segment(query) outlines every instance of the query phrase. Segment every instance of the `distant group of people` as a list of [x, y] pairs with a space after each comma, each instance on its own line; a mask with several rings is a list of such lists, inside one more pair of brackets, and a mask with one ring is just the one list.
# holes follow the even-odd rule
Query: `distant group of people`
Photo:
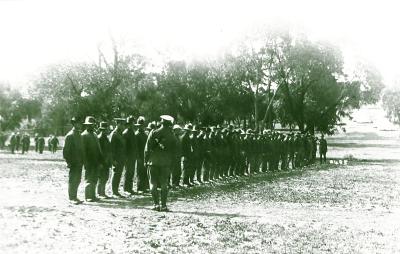
[[[15, 133], [12, 133], [9, 138], [9, 148], [12, 154], [13, 153], [17, 152], [21, 149], [22, 154], [26, 153], [30, 150], [31, 138], [29, 134], [25, 132], [22, 136], [19, 131]], [[34, 137], [35, 152], [42, 154], [44, 150], [45, 146], [45, 138], [37, 133], [36, 133]], [[55, 153], [57, 150], [59, 146], [59, 142], [58, 138], [54, 135], [50, 135], [50, 136], [47, 141], [49, 151], [53, 153]], [[4, 143], [0, 148], [4, 148], [5, 146], [5, 141], [6, 139], [4, 135]]]
[[[66, 136], [63, 151], [63, 155], [69, 169], [68, 193], [70, 201], [75, 204], [83, 203], [77, 196], [83, 168], [85, 169], [85, 198], [87, 202], [94, 202], [102, 198], [110, 198], [106, 193], [106, 186], [112, 169], [111, 188], [113, 197], [124, 197], [119, 190], [123, 173], [125, 175], [123, 186], [124, 192], [130, 195], [141, 194], [150, 191], [154, 202], [154, 211], [168, 211], [167, 204], [168, 189], [173, 188], [190, 187], [212, 181], [216, 181], [229, 177], [246, 176], [258, 174], [263, 172], [294, 169], [315, 163], [318, 151], [320, 155], [320, 163], [326, 163], [327, 143], [323, 134], [320, 139], [313, 135], [290, 132], [284, 133], [267, 130], [258, 133], [251, 129], [244, 130], [233, 125], [199, 127], [190, 123], [181, 126], [174, 123], [174, 118], [168, 115], [162, 115], [159, 122], [151, 122], [146, 126], [144, 117], [115, 118], [113, 127], [106, 122], [97, 122], [93, 116], [87, 116], [83, 124], [75, 118], [71, 119], [72, 129]], [[134, 191], [134, 179], [136, 179], [136, 188]]]

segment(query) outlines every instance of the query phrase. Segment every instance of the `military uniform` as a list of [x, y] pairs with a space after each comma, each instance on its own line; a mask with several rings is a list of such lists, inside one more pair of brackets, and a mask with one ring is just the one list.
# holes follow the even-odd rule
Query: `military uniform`
[[189, 186], [193, 185], [190, 182], [190, 177], [191, 177], [194, 165], [193, 164], [193, 150], [192, 143], [190, 139], [190, 133], [189, 135], [190, 128], [189, 126], [185, 126], [184, 131], [185, 129], [185, 133], [181, 135], [180, 139], [182, 158], [182, 166], [181, 166], [183, 173], [183, 184]]
[[29, 151], [30, 142], [30, 138], [29, 135], [25, 134], [25, 136], [24, 134], [21, 141], [22, 145], [22, 154], [24, 154], [24, 153]]
[[120, 124], [111, 134], [111, 150], [113, 170], [112, 183], [112, 190], [113, 194], [117, 196], [121, 196], [119, 193], [119, 187], [123, 170], [126, 160], [126, 142], [122, 135], [122, 121], [126, 120], [119, 118], [115, 120]]
[[319, 148], [320, 158], [320, 162], [322, 165], [322, 162], [326, 163], [326, 154], [328, 149], [327, 144], [327, 142], [323, 135], [322, 134], [320, 141]]
[[[168, 191], [168, 181], [173, 160], [175, 158], [177, 149], [177, 140], [172, 131], [171, 126], [173, 122], [173, 118], [169, 116], [161, 116], [162, 122], [162, 126], [155, 130], [151, 131], [148, 137], [145, 148], [145, 162], [148, 167], [148, 170], [150, 178], [150, 186], [155, 210], [167, 211], [167, 206], [166, 206]], [[159, 206], [159, 200], [158, 187], [161, 187], [161, 209]]]
[[12, 135], [10, 137], [10, 141], [9, 145], [11, 153], [13, 154], [15, 153], [16, 145], [16, 136], [13, 132]]
[[105, 187], [107, 182], [109, 178], [109, 174], [112, 163], [111, 144], [109, 139], [107, 135], [107, 123], [103, 122], [100, 125], [100, 131], [101, 131], [98, 136], [99, 143], [103, 158], [102, 158], [98, 176], [97, 191], [98, 195], [103, 197], [107, 197], [106, 193], [105, 192]]
[[55, 136], [53, 136], [50, 140], [51, 148], [51, 152], [54, 153], [56, 152], [59, 144], [59, 141], [57, 137]]
[[83, 159], [85, 170], [85, 199], [88, 201], [92, 201], [96, 200], [96, 186], [98, 178], [99, 169], [103, 159], [102, 153], [100, 147], [99, 141], [97, 135], [93, 132], [94, 117], [87, 117], [84, 124], [87, 126], [86, 130], [81, 134], [82, 138], [83, 150]]
[[138, 154], [138, 150], [136, 138], [134, 129], [133, 128], [133, 117], [128, 117], [127, 121], [128, 127], [124, 130], [123, 134], [122, 134], [125, 141], [126, 147], [126, 153], [125, 170], [125, 174], [124, 191], [128, 192], [129, 193], [134, 194], [133, 187], [133, 180], [135, 173], [135, 164]]
[[138, 130], [136, 130], [135, 134], [137, 145], [136, 167], [137, 177], [137, 191], [139, 191], [146, 192], [149, 188], [149, 180], [146, 167], [145, 168], [144, 161], [144, 151], [147, 139], [147, 135], [144, 130], [142, 126], [144, 123], [143, 121], [141, 124], [139, 120], [136, 126], [138, 126]]
[[[69, 169], [68, 192], [69, 200], [74, 201], [79, 201], [77, 197], [77, 193], [81, 178], [83, 162], [83, 148], [81, 136], [79, 130], [74, 127], [68, 132], [65, 138], [65, 143], [63, 149], [63, 157], [65, 160]], [[74, 118], [70, 121], [75, 125], [76, 120]], [[43, 143], [44, 145], [44, 138]]]
[[38, 151], [41, 155], [42, 154], [45, 146], [45, 140], [43, 136], [39, 136], [38, 139]]

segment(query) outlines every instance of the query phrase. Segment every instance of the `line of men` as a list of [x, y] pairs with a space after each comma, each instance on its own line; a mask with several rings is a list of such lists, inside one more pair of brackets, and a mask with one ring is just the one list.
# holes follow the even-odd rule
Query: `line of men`
[[[217, 126], [199, 128], [189, 123], [183, 127], [174, 123], [173, 117], [166, 115], [162, 115], [159, 123], [151, 122], [145, 128], [145, 119], [141, 116], [135, 121], [134, 117], [122, 118], [114, 118], [116, 124], [112, 132], [107, 122], [101, 122], [97, 129], [94, 117], [88, 116], [83, 124], [84, 128], [83, 133], [80, 124], [75, 117], [71, 120], [72, 130], [66, 135], [63, 155], [70, 170], [68, 190], [70, 201], [75, 204], [82, 203], [77, 197], [77, 191], [81, 180], [82, 168], [85, 167], [85, 199], [89, 202], [97, 201], [98, 197], [109, 198], [104, 191], [112, 169], [111, 188], [114, 197], [124, 197], [119, 190], [123, 172], [125, 176], [123, 184], [123, 190], [131, 195], [145, 193], [150, 190], [154, 201], [154, 210], [161, 211], [167, 211], [167, 196], [169, 188], [187, 187], [228, 177], [245, 176], [270, 171], [293, 169], [305, 166], [315, 162], [318, 148], [318, 139], [311, 135], [306, 135], [292, 132], [287, 134], [266, 130], [261, 133], [256, 133], [250, 129], [246, 131], [235, 128], [232, 124], [225, 127]], [[326, 162], [327, 143], [322, 134], [319, 142], [320, 162]], [[133, 188], [135, 174], [137, 179], [136, 186], [136, 192]]]

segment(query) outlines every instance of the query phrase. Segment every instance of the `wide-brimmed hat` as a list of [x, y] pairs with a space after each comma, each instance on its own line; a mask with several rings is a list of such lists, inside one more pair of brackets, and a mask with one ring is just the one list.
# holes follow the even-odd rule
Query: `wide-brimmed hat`
[[101, 122], [100, 123], [99, 129], [101, 130], [104, 130], [108, 128], [108, 123], [104, 121], [103, 121]]
[[126, 121], [126, 119], [124, 118], [114, 118], [114, 121], [117, 123], [125, 123]]
[[135, 118], [131, 115], [127, 117], [126, 122], [128, 124], [133, 124], [135, 122]]
[[135, 125], [136, 126], [140, 126], [144, 125], [145, 121], [145, 118], [143, 116], [139, 116]]
[[95, 124], [95, 118], [92, 116], [88, 116], [85, 118], [85, 122], [82, 124], [87, 125], [91, 125]]
[[182, 128], [180, 125], [176, 124], [173, 126], [173, 130], [179, 129], [183, 129]]

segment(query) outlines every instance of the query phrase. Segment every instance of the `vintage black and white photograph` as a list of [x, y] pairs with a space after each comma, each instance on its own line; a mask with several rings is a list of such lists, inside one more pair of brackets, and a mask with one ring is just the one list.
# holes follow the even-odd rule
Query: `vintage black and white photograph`
[[307, 0], [147, 0], [0, 0], [0, 253], [336, 253], [400, 253], [400, 3], [388, 0], [343, 0], [329, 1]]

